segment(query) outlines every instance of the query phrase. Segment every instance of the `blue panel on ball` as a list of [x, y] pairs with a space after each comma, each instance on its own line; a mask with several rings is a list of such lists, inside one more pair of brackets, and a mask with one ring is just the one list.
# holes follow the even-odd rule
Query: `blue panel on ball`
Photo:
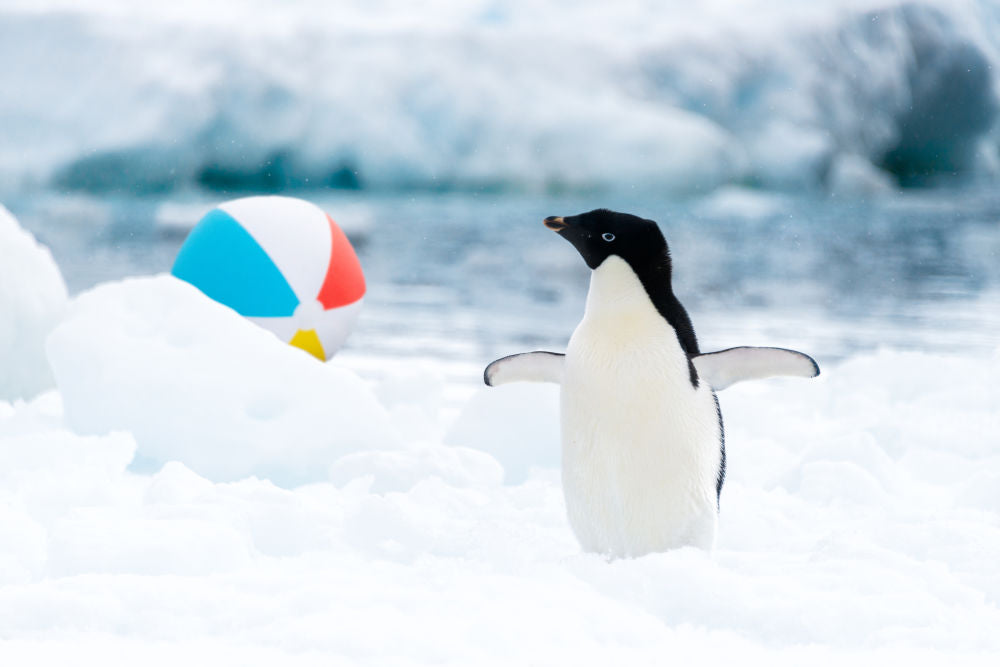
[[274, 317], [291, 316], [298, 305], [298, 299], [284, 277], [267, 254], [238, 222], [222, 210], [216, 209], [207, 214], [192, 231], [179, 252], [172, 269], [173, 275], [194, 285], [211, 298], [232, 308], [244, 316], [261, 317]]

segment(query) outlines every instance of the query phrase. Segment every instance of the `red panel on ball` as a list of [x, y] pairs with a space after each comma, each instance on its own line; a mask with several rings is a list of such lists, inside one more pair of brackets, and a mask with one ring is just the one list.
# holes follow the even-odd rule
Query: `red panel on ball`
[[330, 261], [323, 285], [317, 298], [326, 310], [347, 305], [356, 302], [364, 296], [366, 287], [361, 265], [352, 246], [339, 226], [327, 215], [331, 231], [332, 245]]

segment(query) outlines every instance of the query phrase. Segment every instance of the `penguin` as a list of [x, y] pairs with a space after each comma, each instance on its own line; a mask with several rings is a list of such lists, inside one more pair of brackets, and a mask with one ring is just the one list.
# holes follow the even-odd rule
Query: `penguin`
[[552, 382], [560, 385], [562, 484], [569, 523], [583, 549], [613, 558], [635, 557], [690, 545], [711, 551], [714, 544], [726, 463], [723, 423], [716, 392], [741, 381], [776, 376], [816, 377], [820, 367], [805, 353], [780, 348], [740, 347], [702, 354], [690, 318], [672, 289], [672, 264], [668, 244], [655, 221], [602, 208], [575, 216], [545, 218], [544, 225], [572, 244], [592, 271], [583, 318], [571, 336], [565, 353], [538, 351], [504, 357], [489, 364], [484, 373], [485, 384], [495, 386], [517, 381]]

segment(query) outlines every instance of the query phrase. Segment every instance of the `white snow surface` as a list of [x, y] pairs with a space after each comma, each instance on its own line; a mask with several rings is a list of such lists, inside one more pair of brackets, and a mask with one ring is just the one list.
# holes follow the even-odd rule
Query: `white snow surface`
[[158, 464], [178, 457], [196, 471], [217, 480], [232, 480], [252, 474], [266, 475], [287, 484], [327, 478], [326, 467], [339, 455], [375, 448], [386, 449], [398, 446], [398, 437], [372, 391], [355, 375], [334, 366], [316, 363], [307, 353], [279, 342], [275, 336], [200, 293], [198, 289], [169, 275], [104, 284], [75, 298], [67, 315], [48, 339], [49, 358], [64, 402], [67, 421], [79, 433], [98, 434], [119, 430], [134, 433], [140, 456]]
[[749, 182], [771, 188], [821, 187], [864, 193], [889, 181], [880, 168], [898, 158], [917, 171], [996, 173], [995, 89], [1000, 70], [1000, 13], [992, 0], [827, 0], [805, 3], [793, 0], [560, 2], [526, 0], [319, 2], [315, 0], [137, 3], [120, 0], [8, 0], [0, 9], [0, 90], [17, 91], [0, 102], [0, 186], [54, 182], [62, 188], [160, 190], [199, 183], [322, 187], [331, 182], [387, 188], [494, 187], [529, 188], [606, 187], [708, 190], [721, 184]]
[[67, 288], [60, 271], [48, 249], [37, 242], [31, 233], [23, 229], [12, 214], [0, 203], [0, 400], [30, 398], [54, 385], [45, 355], [45, 339], [61, 317], [67, 301]]
[[528, 385], [475, 390], [451, 427], [438, 400], [440, 375], [387, 362], [375, 387], [334, 362], [324, 365], [257, 329], [180, 281], [164, 276], [103, 285], [78, 297], [47, 345], [59, 387], [31, 401], [0, 404], [0, 663], [11, 664], [98, 663], [193, 664], [661, 664], [665, 661], [841, 665], [849, 659], [990, 665], [1000, 649], [1000, 388], [1000, 351], [982, 358], [883, 350], [827, 366], [816, 380], [776, 380], [740, 385], [720, 394], [730, 458], [716, 549], [711, 554], [691, 548], [616, 562], [581, 552], [568, 527], [559, 483], [554, 388]]

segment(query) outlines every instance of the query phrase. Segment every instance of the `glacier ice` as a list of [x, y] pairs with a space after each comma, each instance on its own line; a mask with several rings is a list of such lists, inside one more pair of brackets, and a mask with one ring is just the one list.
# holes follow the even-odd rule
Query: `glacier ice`
[[212, 11], [186, 6], [132, 10], [114, 0], [81, 6], [49, 1], [59, 12], [6, 8], [0, 22], [1, 88], [20, 92], [0, 107], [0, 186], [41, 183], [100, 192], [159, 192], [176, 188], [276, 190], [291, 187], [426, 189], [474, 188], [553, 189], [603, 187], [706, 191], [723, 184], [748, 184], [773, 188], [832, 187], [846, 193], [842, 155], [869, 163], [872, 172], [904, 185], [994, 172], [996, 165], [996, 85], [1000, 19], [987, 0], [894, 2], [741, 2], [739, 10], [714, 2], [663, 8], [638, 0], [610, 5], [591, 1], [569, 13], [552, 3], [437, 3], [417, 9], [403, 2], [383, 3], [389, 14], [362, 3], [348, 3], [331, 13], [310, 2], [259, 4], [250, 15], [225, 2]]

